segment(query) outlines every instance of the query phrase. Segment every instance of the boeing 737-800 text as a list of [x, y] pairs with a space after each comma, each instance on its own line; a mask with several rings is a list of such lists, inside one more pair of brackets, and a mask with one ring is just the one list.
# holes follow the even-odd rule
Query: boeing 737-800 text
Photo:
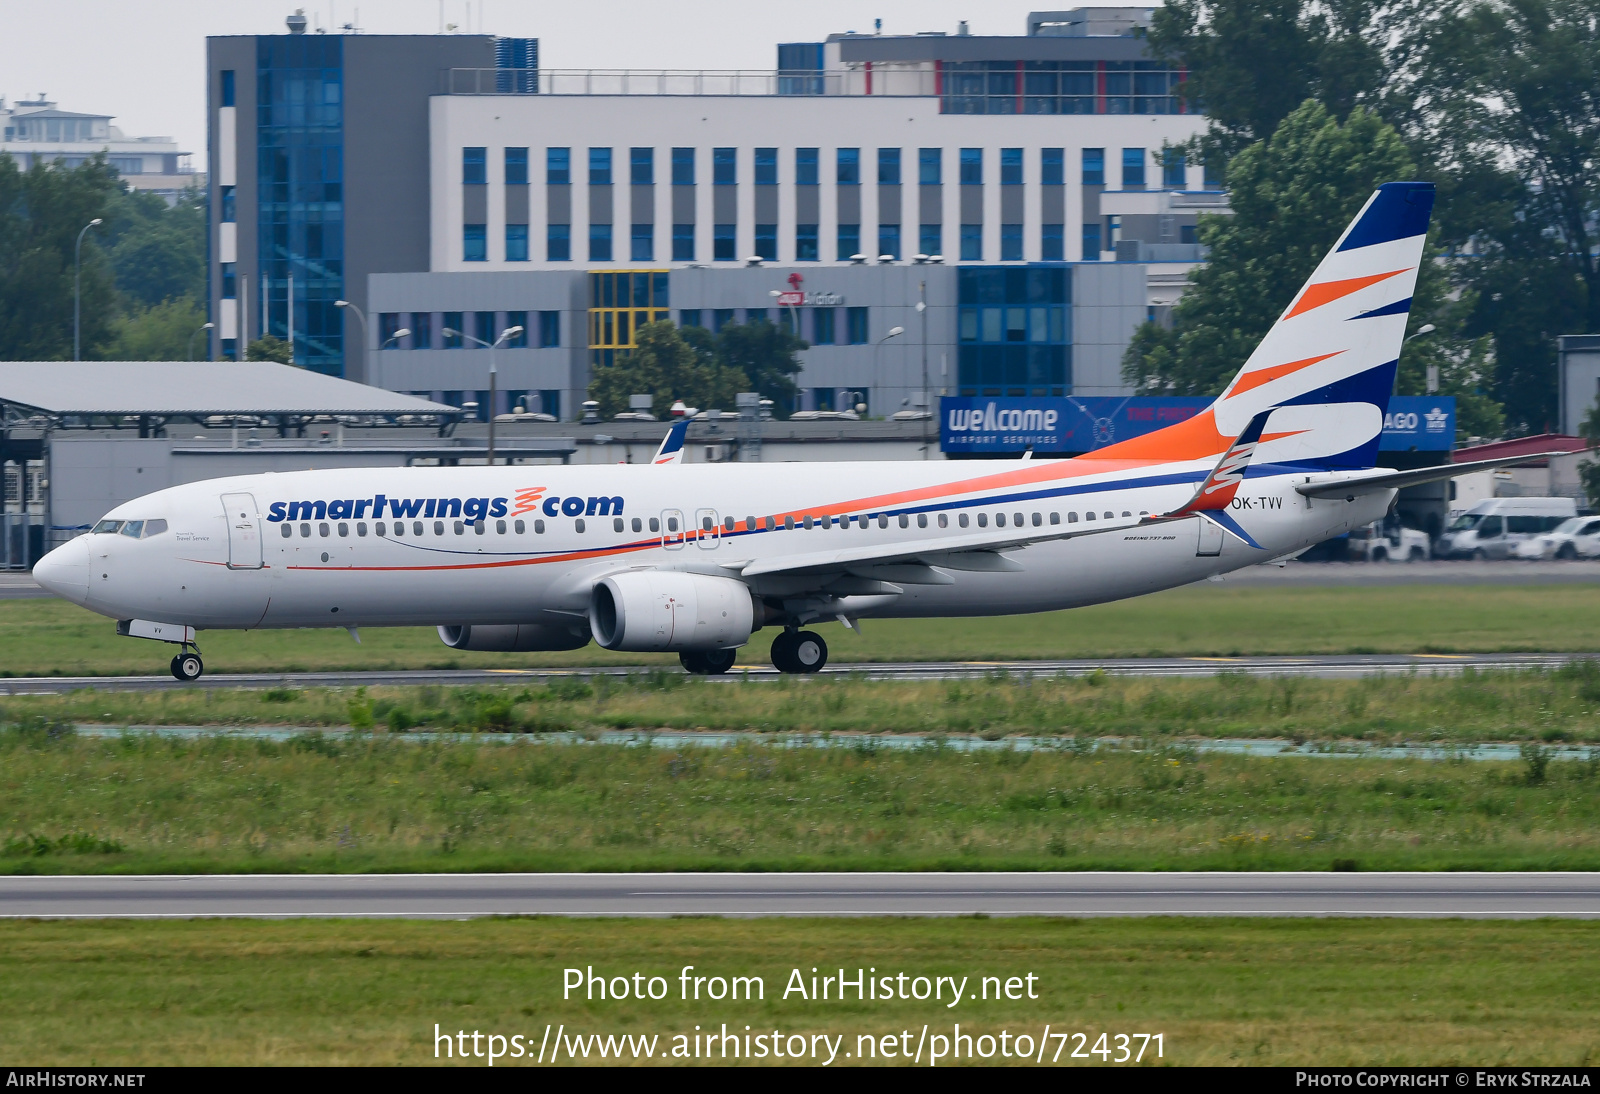
[[724, 672], [756, 628], [781, 627], [771, 658], [785, 672], [816, 672], [827, 661], [826, 643], [807, 624], [884, 617], [1000, 615], [1068, 608], [1143, 594], [1291, 554], [1384, 515], [1400, 486], [1461, 473], [1463, 466], [1401, 473], [1374, 467], [1384, 412], [1391, 395], [1434, 194], [1431, 183], [1390, 183], [1375, 192], [1223, 393], [1207, 410], [1180, 424], [1073, 459], [990, 462], [683, 465], [683, 423], [674, 427], [652, 464], [592, 467], [494, 466], [328, 470], [232, 477], [173, 487], [115, 507], [93, 530], [53, 550], [34, 570], [41, 586], [117, 621], [121, 633], [178, 643], [173, 673], [190, 680], [202, 672], [195, 632], [214, 629], [436, 625], [444, 643], [460, 650], [569, 651], [594, 640], [612, 650], [677, 652], [690, 672]]

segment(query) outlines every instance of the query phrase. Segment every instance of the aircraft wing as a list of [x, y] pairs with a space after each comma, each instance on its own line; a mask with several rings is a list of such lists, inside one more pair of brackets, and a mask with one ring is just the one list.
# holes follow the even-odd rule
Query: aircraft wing
[[1464, 474], [1572, 454], [1567, 452], [1548, 452], [1528, 455], [1437, 466], [1408, 471], [1396, 472], [1379, 469], [1373, 473], [1356, 477], [1297, 485], [1294, 490], [1305, 496], [1315, 498], [1341, 497], [1352, 498], [1359, 495], [1390, 489], [1397, 489], [1455, 477]]

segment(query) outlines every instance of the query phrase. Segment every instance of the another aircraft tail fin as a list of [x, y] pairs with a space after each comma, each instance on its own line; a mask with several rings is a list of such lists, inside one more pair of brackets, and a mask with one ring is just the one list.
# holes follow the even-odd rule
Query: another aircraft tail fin
[[684, 455], [686, 435], [692, 420], [686, 417], [673, 423], [652, 460], [653, 465], [668, 465], [681, 463]]

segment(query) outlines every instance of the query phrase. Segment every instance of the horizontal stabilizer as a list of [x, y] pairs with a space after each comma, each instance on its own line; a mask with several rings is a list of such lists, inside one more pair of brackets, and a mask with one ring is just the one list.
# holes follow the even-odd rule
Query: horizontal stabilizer
[[1571, 453], [1563, 452], [1547, 452], [1511, 457], [1437, 466], [1408, 471], [1392, 471], [1331, 481], [1307, 483], [1295, 486], [1296, 492], [1311, 498], [1344, 497], [1349, 498], [1379, 491], [1414, 486], [1484, 470], [1521, 464]]

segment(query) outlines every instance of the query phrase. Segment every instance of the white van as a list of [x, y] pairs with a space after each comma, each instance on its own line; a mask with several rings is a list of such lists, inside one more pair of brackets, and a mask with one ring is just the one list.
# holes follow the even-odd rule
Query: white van
[[1391, 561], [1405, 562], [1427, 560], [1430, 552], [1429, 536], [1423, 531], [1405, 528], [1393, 516], [1372, 524], [1353, 529], [1349, 533], [1347, 549], [1351, 560], [1372, 562]]
[[1576, 502], [1570, 498], [1495, 498], [1482, 501], [1454, 519], [1435, 545], [1435, 556], [1442, 558], [1502, 559], [1510, 557], [1520, 542], [1549, 532], [1566, 520], [1576, 515]]

